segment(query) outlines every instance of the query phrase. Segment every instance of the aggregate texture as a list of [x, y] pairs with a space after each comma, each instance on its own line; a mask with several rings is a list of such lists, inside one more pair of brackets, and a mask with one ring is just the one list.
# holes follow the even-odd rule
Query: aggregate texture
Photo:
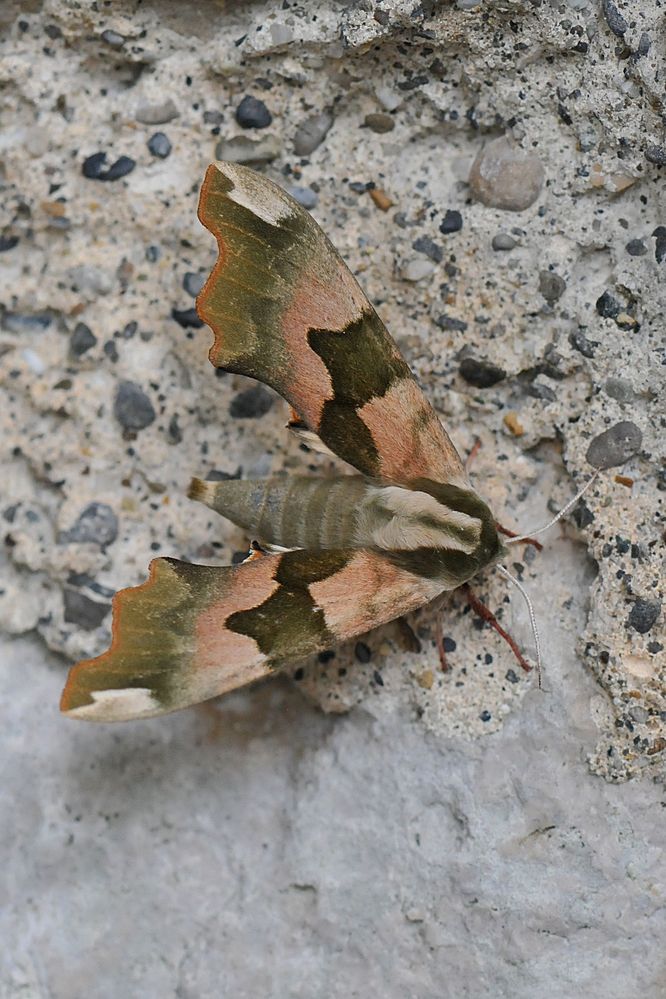
[[[666, 138], [663, 107], [664, 11], [661, 1], [346, 2], [294, 2], [5, 0], [0, 6], [0, 613], [8, 747], [2, 808], [9, 868], [6, 996], [93, 996], [140, 995], [433, 996], [663, 995], [663, 839], [657, 819], [666, 767], [666, 666], [664, 620], [664, 314], [666, 303]], [[544, 693], [458, 591], [441, 611], [449, 670], [441, 672], [435, 642], [439, 616], [430, 608], [290, 671], [290, 678], [174, 719], [111, 731], [71, 726], [54, 715], [65, 661], [96, 654], [109, 644], [113, 592], [142, 581], [154, 554], [222, 565], [242, 556], [249, 539], [185, 497], [189, 478], [330, 472], [332, 463], [289, 438], [283, 401], [240, 376], [215, 374], [206, 357], [211, 336], [194, 311], [194, 299], [216, 256], [195, 215], [204, 168], [217, 156], [251, 164], [285, 186], [321, 223], [378, 309], [463, 455], [481, 443], [470, 469], [474, 483], [504, 525], [526, 534], [569, 501], [597, 465], [627, 459], [601, 473], [574, 511], [543, 537], [545, 551], [518, 544], [507, 564], [532, 596], [544, 646]], [[534, 644], [521, 595], [490, 571], [474, 587], [532, 657]], [[63, 910], [74, 926], [68, 942], [60, 935]], [[315, 712], [294, 687], [330, 715]]]

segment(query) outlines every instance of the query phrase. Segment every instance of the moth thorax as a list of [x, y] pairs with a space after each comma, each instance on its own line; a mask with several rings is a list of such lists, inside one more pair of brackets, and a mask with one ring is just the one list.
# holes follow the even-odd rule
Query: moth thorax
[[470, 554], [478, 547], [483, 523], [479, 518], [441, 503], [428, 493], [395, 486], [370, 488], [358, 514], [356, 535], [360, 543], [371, 543], [376, 547], [390, 551], [406, 551], [420, 549], [448, 549]]

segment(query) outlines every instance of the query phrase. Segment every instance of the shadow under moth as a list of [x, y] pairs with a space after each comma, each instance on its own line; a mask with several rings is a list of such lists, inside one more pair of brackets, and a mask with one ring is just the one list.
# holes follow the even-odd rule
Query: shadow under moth
[[506, 554], [492, 512], [472, 488], [459, 455], [390, 335], [340, 256], [310, 214], [277, 185], [256, 172], [236, 164], [218, 163], [209, 166], [201, 192], [198, 217], [218, 241], [219, 258], [197, 301], [198, 315], [216, 334], [209, 356], [214, 366], [255, 378], [276, 390], [298, 414], [296, 425], [311, 445], [332, 452], [356, 471], [334, 477], [280, 477], [263, 480], [193, 481], [189, 493], [267, 545], [281, 549], [234, 566], [212, 567], [166, 558], [154, 559], [146, 583], [117, 593], [113, 606], [113, 638], [108, 652], [72, 667], [60, 706], [71, 717], [103, 721], [128, 720], [172, 711], [233, 690], [411, 611], [462, 584]]

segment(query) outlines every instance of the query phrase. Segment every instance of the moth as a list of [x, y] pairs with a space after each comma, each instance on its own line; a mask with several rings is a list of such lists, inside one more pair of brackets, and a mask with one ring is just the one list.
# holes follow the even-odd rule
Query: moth
[[258, 379], [278, 392], [298, 415], [292, 423], [315, 446], [330, 451], [355, 471], [332, 477], [275, 477], [264, 480], [192, 481], [190, 494], [274, 550], [236, 566], [212, 567], [165, 557], [153, 560], [145, 584], [118, 592], [113, 602], [113, 639], [108, 652], [71, 668], [60, 708], [73, 718], [112, 721], [147, 717], [179, 709], [238, 688], [413, 610], [454, 589], [503, 557], [506, 551], [490, 509], [470, 485], [463, 462], [396, 345], [341, 257], [311, 216], [281, 188], [252, 169], [219, 161], [208, 168], [200, 195], [199, 218], [217, 240], [220, 255], [196, 303], [199, 315], [215, 334], [209, 357], [214, 366]]

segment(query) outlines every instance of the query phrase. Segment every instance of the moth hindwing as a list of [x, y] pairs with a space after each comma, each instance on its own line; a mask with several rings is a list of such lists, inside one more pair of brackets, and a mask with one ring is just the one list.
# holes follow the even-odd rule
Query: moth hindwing
[[216, 163], [209, 167], [200, 193], [199, 218], [218, 240], [219, 258], [196, 303], [200, 316], [215, 333], [209, 357], [214, 365], [258, 379], [275, 389], [298, 412], [298, 425], [357, 472], [330, 478], [276, 478], [260, 481], [192, 482], [190, 493], [265, 543], [290, 550], [254, 558], [234, 567], [200, 566], [172, 559], [155, 559], [146, 584], [117, 593], [113, 607], [113, 639], [108, 652], [72, 667], [60, 706], [73, 717], [108, 721], [150, 716], [190, 705], [236, 688], [405, 613], [464, 582], [503, 553], [491, 512], [470, 486], [460, 458], [397, 347], [339, 255], [309, 213], [266, 177], [236, 164]]

